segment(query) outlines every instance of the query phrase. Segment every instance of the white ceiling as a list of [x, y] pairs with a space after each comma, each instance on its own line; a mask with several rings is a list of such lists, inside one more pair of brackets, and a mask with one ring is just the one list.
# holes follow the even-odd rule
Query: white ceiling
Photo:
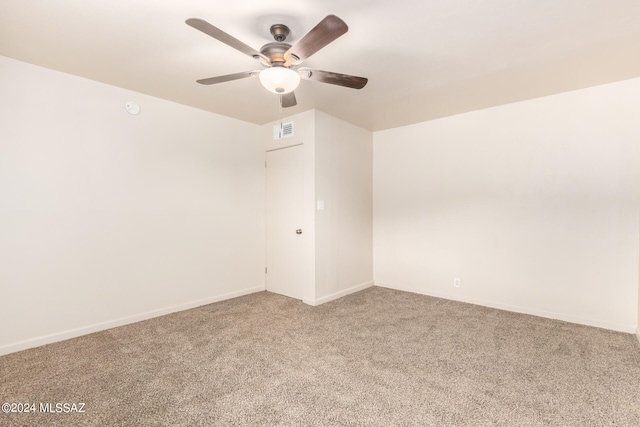
[[350, 31], [308, 59], [303, 66], [367, 77], [370, 83], [361, 91], [304, 80], [296, 91], [298, 106], [285, 110], [286, 115], [315, 108], [371, 130], [381, 130], [458, 113], [640, 76], [640, 0], [627, 0], [221, 0], [0, 0], [0, 54], [13, 58], [259, 124], [279, 119], [281, 113], [277, 96], [264, 90], [256, 77], [203, 87], [196, 79], [262, 68], [255, 60], [184, 24], [189, 17], [200, 17], [256, 49], [273, 40], [269, 33], [270, 24], [283, 23], [293, 30], [287, 42], [294, 43], [328, 14], [336, 14], [348, 24]]

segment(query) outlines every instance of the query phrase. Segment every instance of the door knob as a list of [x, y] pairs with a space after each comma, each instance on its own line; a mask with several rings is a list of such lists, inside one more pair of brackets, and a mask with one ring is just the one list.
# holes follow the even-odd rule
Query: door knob
[[296, 232], [296, 234], [300, 235], [301, 233], [302, 235], [302, 229], [297, 229]]

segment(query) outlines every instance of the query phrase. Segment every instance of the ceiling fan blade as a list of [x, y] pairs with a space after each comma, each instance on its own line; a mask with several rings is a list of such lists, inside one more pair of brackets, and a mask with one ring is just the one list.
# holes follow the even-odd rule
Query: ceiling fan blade
[[315, 70], [306, 68], [300, 68], [298, 71], [302, 79], [310, 80], [357, 89], [362, 89], [367, 84], [368, 80], [367, 78], [319, 70]]
[[243, 72], [226, 75], [208, 78], [198, 80], [196, 82], [204, 85], [208, 85], [220, 83], [235, 80], [257, 76], [261, 71], [250, 71], [248, 72]]
[[296, 97], [295, 96], [294, 92], [290, 92], [285, 94], [281, 95], [281, 104], [282, 108], [288, 108], [297, 105]]
[[269, 59], [263, 54], [228, 34], [207, 22], [198, 18], [191, 18], [184, 21], [190, 26], [218, 40], [239, 51], [256, 59], [260, 60], [267, 65], [271, 65]]
[[308, 58], [321, 49], [348, 31], [348, 25], [335, 15], [328, 15], [302, 38], [298, 42], [288, 49], [284, 55], [285, 61], [285, 66], [289, 66], [293, 64], [298, 64]]

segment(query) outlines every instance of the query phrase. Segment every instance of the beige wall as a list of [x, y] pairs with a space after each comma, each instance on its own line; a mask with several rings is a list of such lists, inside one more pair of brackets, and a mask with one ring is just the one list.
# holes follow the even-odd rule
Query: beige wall
[[316, 160], [315, 164], [316, 186], [316, 200], [324, 201], [324, 210], [316, 210], [316, 303], [322, 303], [373, 285], [372, 244], [372, 166], [373, 156], [372, 133], [317, 110], [315, 127], [316, 141]]
[[[374, 274], [375, 284], [630, 332], [635, 331], [637, 322], [640, 197], [640, 79], [636, 79], [489, 109], [380, 132], [374, 133]], [[461, 277], [461, 288], [453, 288], [454, 277]]]
[[[258, 139], [259, 127], [151, 97], [0, 57], [0, 295], [0, 354], [230, 297], [264, 289], [263, 148]], [[143, 110], [136, 117], [125, 112], [125, 102], [136, 101]]]

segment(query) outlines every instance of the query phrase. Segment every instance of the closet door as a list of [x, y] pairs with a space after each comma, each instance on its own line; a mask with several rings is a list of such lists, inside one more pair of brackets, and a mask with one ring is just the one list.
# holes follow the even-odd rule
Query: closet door
[[303, 199], [304, 195], [303, 178], [303, 146], [300, 145], [271, 151], [266, 153], [266, 256], [267, 263], [266, 286], [268, 291], [299, 299], [303, 298], [303, 246], [304, 230], [302, 230], [303, 218]]

